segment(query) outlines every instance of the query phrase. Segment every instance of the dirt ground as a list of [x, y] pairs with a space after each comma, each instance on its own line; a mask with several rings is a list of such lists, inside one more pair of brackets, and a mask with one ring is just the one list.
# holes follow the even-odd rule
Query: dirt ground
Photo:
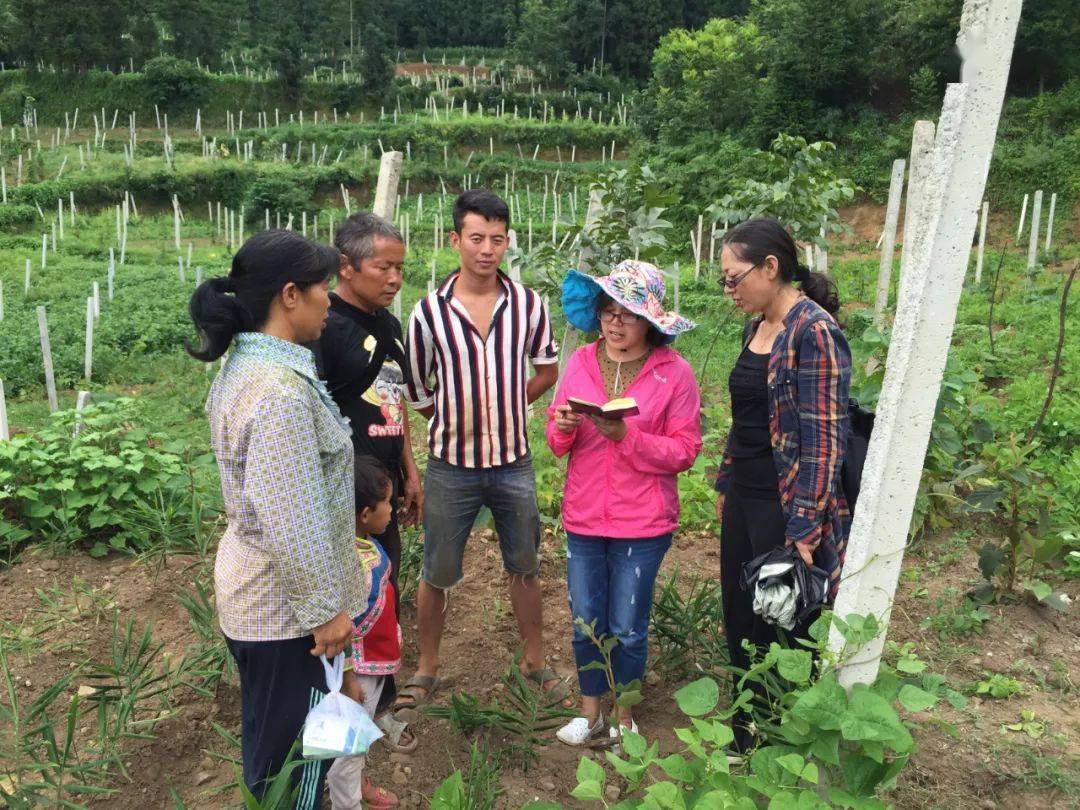
[[[1018, 808], [1075, 806], [1079, 797], [1064, 795], [1059, 785], [1076, 783], [1049, 778], [1055, 767], [1067, 774], [1080, 762], [1080, 713], [1074, 685], [1080, 678], [1080, 634], [1073, 618], [1020, 602], [994, 606], [982, 633], [945, 643], [919, 625], [948, 587], [963, 588], [975, 572], [974, 540], [938, 539], [908, 556], [889, 641], [914, 643], [933, 671], [946, 675], [955, 688], [993, 672], [1007, 673], [1024, 683], [1024, 694], [1005, 700], [973, 700], [964, 710], [939, 709], [936, 716], [916, 716], [918, 750], [889, 800], [902, 808]], [[176, 590], [189, 587], [200, 563], [195, 559], [173, 557], [160, 568], [119, 557], [96, 560], [81, 554], [52, 558], [27, 553], [19, 563], [0, 574], [0, 628], [21, 643], [7, 651], [21, 700], [31, 699], [86, 660], [107, 659], [114, 605], [121, 622], [152, 623], [154, 642], [165, 644], [160, 662], [175, 665], [194, 638], [187, 612], [176, 602]], [[238, 806], [233, 763], [239, 752], [214, 726], [238, 734], [239, 698], [236, 686], [222, 683], [213, 700], [182, 687], [173, 693], [171, 707], [148, 705], [146, 715], [164, 712], [150, 740], [128, 740], [124, 745], [130, 781], [117, 778], [118, 793], [98, 800], [97, 806], [122, 809], [173, 806], [170, 787], [193, 809]], [[517, 650], [517, 635], [496, 545], [485, 530], [474, 534], [468, 546], [465, 581], [452, 595], [443, 650], [443, 698], [452, 691], [467, 691], [486, 701], [497, 698], [503, 689], [500, 677]], [[390, 755], [379, 747], [369, 760], [372, 777], [399, 793], [407, 806], [421, 806], [453, 768], [467, 766], [470, 741], [451, 732], [446, 722], [424, 717], [417, 728], [421, 744], [412, 756]], [[580, 752], [554, 742], [541, 748], [539, 763], [528, 770], [503, 770], [501, 807], [512, 808], [539, 797], [577, 806], [569, 797]], [[574, 683], [564, 563], [551, 537], [545, 539], [544, 585], [545, 637], [551, 667]], [[645, 702], [637, 713], [643, 735], [660, 741], [662, 753], [679, 750], [672, 729], [684, 723], [670, 694], [681, 685], [649, 673]], [[677, 568], [681, 579], [697, 573], [715, 579], [719, 570], [716, 538], [704, 535], [680, 536], [662, 566], [661, 583]], [[405, 605], [401, 619], [407, 646], [405, 672], [410, 673], [416, 659], [412, 605]], [[1002, 727], [1019, 721], [1027, 709], [1045, 726], [1038, 739]], [[92, 714], [80, 721], [78, 739], [91, 735]], [[73, 692], [85, 681], [74, 679]], [[495, 751], [503, 741], [491, 739]]]

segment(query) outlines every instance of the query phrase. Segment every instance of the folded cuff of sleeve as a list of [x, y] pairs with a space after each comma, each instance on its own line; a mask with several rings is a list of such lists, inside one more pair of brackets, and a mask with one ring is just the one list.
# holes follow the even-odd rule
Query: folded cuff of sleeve
[[341, 610], [341, 600], [329, 594], [321, 594], [301, 599], [290, 600], [299, 624], [310, 632], [334, 618]]
[[434, 404], [435, 399], [433, 395], [420, 399], [414, 400], [410, 398], [408, 400], [409, 404], [416, 410], [428, 407]]

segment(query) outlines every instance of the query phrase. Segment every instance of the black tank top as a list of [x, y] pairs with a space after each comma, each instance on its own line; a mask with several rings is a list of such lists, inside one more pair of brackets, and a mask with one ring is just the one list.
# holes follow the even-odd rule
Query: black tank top
[[732, 458], [731, 481], [742, 489], [778, 497], [778, 480], [773, 460], [769, 424], [769, 407], [767, 382], [769, 354], [756, 354], [747, 346], [740, 355], [729, 377], [729, 389], [732, 411], [732, 425], [729, 437], [728, 451]]

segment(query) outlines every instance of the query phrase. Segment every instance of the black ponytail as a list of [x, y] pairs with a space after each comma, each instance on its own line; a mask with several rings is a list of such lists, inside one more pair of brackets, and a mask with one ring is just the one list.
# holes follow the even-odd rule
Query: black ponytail
[[784, 283], [791, 284], [797, 283], [809, 298], [835, 317], [841, 308], [836, 284], [828, 275], [816, 272], [799, 263], [796, 245], [789, 233], [774, 219], [760, 218], [748, 220], [732, 228], [725, 234], [723, 241], [740, 259], [758, 265], [771, 255], [777, 259], [780, 278]]
[[224, 355], [236, 333], [261, 329], [269, 316], [271, 303], [288, 283], [294, 283], [301, 291], [324, 281], [338, 268], [339, 252], [330, 246], [317, 244], [294, 232], [282, 230], [265, 230], [249, 238], [234, 255], [229, 276], [208, 279], [197, 287], [189, 302], [189, 312], [199, 337], [198, 345], [186, 344], [188, 354], [207, 363]]

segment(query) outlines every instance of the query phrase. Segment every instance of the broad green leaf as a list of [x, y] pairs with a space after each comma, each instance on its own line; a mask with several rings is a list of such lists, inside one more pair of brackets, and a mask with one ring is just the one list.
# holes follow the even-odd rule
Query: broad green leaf
[[593, 760], [587, 757], [582, 757], [579, 761], [576, 773], [576, 776], [579, 782], [594, 781], [603, 784], [605, 780], [606, 776], [602, 767]]
[[819, 680], [799, 696], [791, 710], [794, 715], [803, 719], [815, 727], [825, 730], [839, 730], [842, 716], [846, 712], [848, 701], [847, 694], [837, 681], [835, 675], [827, 675]]
[[580, 782], [571, 792], [571, 796], [582, 801], [600, 801], [602, 798], [602, 783], [594, 780], [588, 780]]
[[695, 717], [703, 716], [715, 708], [719, 700], [719, 688], [716, 682], [710, 678], [702, 678], [689, 684], [676, 692], [674, 696], [680, 709], [684, 714]]
[[937, 704], [938, 698], [934, 695], [910, 684], [906, 684], [901, 689], [899, 695], [899, 701], [906, 710], [912, 712], [918, 712], [925, 711], [933, 707]]

